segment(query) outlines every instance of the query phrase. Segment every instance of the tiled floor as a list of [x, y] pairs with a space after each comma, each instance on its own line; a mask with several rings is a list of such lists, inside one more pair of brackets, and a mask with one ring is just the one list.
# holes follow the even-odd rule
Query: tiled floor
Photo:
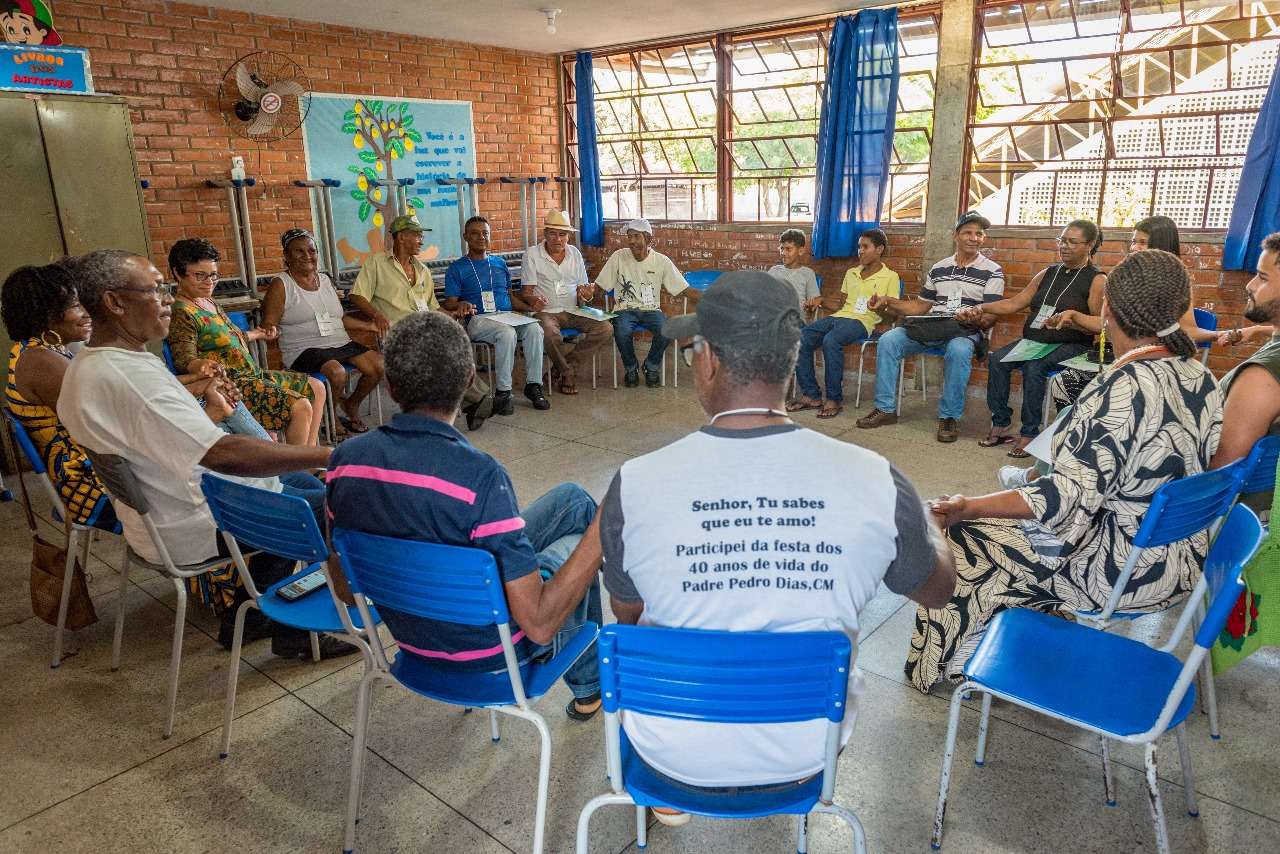
[[[351, 659], [317, 665], [274, 659], [265, 641], [247, 647], [243, 656], [232, 756], [221, 762], [217, 755], [227, 654], [215, 642], [216, 622], [203, 611], [191, 611], [174, 735], [161, 740], [163, 692], [174, 597], [169, 581], [139, 576], [129, 590], [124, 661], [116, 674], [108, 669], [116, 574], [95, 560], [92, 589], [102, 620], [68, 641], [75, 654], [56, 672], [48, 668], [52, 629], [31, 617], [25, 588], [29, 553], [20, 507], [0, 504], [0, 666], [7, 675], [0, 711], [0, 852], [326, 852], [339, 850], [359, 664]], [[527, 723], [505, 718], [501, 744], [489, 742], [486, 717], [419, 700], [393, 687], [376, 690], [365, 803], [357, 847], [366, 852], [529, 851], [532, 830], [537, 737]], [[1119, 806], [1103, 807], [1097, 742], [1070, 729], [997, 703], [985, 769], [965, 760], [976, 739], [976, 712], [964, 712], [944, 849], [953, 852], [1112, 852], [1154, 850], [1138, 750], [1116, 748]], [[843, 758], [836, 798], [859, 813], [874, 852], [926, 852], [947, 715], [947, 695], [922, 696], [905, 684], [901, 670], [914, 609], [902, 598], [883, 590], [866, 612], [859, 661], [868, 678], [857, 731]], [[1191, 820], [1181, 809], [1181, 779], [1170, 743], [1160, 772], [1175, 852], [1280, 851], [1280, 654], [1261, 653], [1218, 681], [1225, 738], [1212, 743], [1201, 714], [1189, 723], [1202, 816]], [[536, 413], [521, 400], [514, 417], [494, 419], [469, 438], [507, 465], [523, 503], [565, 478], [579, 482], [599, 498], [621, 462], [678, 438], [703, 422], [686, 372], [681, 389], [584, 389], [576, 399], [555, 395], [551, 412]], [[960, 443], [944, 447], [933, 440], [935, 400], [922, 405], [918, 395], [907, 399], [903, 424], [874, 431], [855, 430], [852, 409], [826, 423], [805, 412], [800, 423], [882, 452], [905, 471], [924, 494], [990, 491], [1004, 452], [977, 448], [986, 411], [973, 400]], [[546, 849], [570, 852], [581, 805], [605, 788], [600, 722], [573, 723], [560, 712], [568, 693], [561, 685], [538, 706], [550, 725], [554, 747]], [[677, 852], [782, 852], [794, 850], [793, 825], [783, 818], [734, 823], [697, 819], [683, 829], [653, 828], [649, 850]], [[593, 819], [592, 852], [634, 852], [633, 817], [623, 808], [605, 808]], [[836, 821], [814, 820], [810, 851], [849, 851], [852, 838]], [[115, 567], [120, 550], [109, 541], [100, 552]]]

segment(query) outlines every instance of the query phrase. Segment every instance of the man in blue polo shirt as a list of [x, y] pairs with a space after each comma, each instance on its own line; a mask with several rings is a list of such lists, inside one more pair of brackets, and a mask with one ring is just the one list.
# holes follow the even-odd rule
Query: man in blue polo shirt
[[479, 216], [474, 216], [465, 222], [463, 238], [468, 248], [467, 254], [453, 262], [446, 271], [444, 309], [450, 312], [462, 310], [467, 331], [472, 341], [490, 344], [495, 349], [496, 370], [493, 412], [500, 415], [513, 415], [512, 376], [517, 340], [523, 347], [526, 366], [526, 383], [523, 391], [535, 409], [544, 410], [551, 408], [540, 383], [544, 350], [542, 327], [534, 320], [517, 327], [485, 316], [503, 312], [535, 310], [518, 295], [511, 292], [509, 271], [503, 258], [489, 256], [490, 228], [487, 220]]
[[[508, 473], [489, 455], [473, 447], [452, 425], [475, 371], [470, 342], [455, 322], [439, 312], [417, 312], [394, 324], [384, 341], [383, 352], [390, 394], [402, 409], [388, 424], [347, 441], [333, 451], [328, 480], [328, 503], [334, 526], [367, 533], [485, 550], [492, 553], [504, 582], [517, 658], [522, 662], [556, 651], [582, 624], [581, 604], [586, 601], [586, 619], [600, 624], [602, 617], [597, 571], [601, 561], [598, 537], [582, 537], [594, 525], [596, 503], [579, 485], [560, 484], [520, 512]], [[423, 656], [462, 670], [496, 672], [505, 666], [497, 628], [466, 626], [404, 614], [380, 605], [379, 610], [403, 654]], [[574, 696], [566, 711], [575, 720], [590, 717], [600, 706], [598, 663], [594, 643], [564, 677]], [[349, 601], [350, 595], [340, 572], [335, 573], [335, 592]]]

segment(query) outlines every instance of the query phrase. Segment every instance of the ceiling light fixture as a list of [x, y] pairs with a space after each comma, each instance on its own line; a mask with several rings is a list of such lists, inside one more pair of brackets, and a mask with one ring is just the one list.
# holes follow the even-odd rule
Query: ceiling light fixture
[[556, 18], [563, 11], [559, 8], [544, 8], [539, 10], [546, 16], [546, 32], [551, 35], [555, 35], [557, 31], [556, 22]]

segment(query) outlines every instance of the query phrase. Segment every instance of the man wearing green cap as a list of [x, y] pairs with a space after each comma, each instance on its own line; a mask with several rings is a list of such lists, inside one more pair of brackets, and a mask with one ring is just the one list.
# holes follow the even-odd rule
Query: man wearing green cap
[[[393, 323], [416, 311], [441, 311], [430, 272], [418, 257], [422, 247], [424, 227], [410, 214], [395, 217], [390, 226], [392, 245], [390, 251], [372, 254], [364, 263], [349, 296], [352, 305], [367, 315], [374, 323], [380, 335], [384, 335]], [[463, 397], [463, 408], [469, 429], [476, 430], [492, 412], [492, 396], [484, 382], [476, 378]], [[459, 320], [457, 313], [450, 313]]]

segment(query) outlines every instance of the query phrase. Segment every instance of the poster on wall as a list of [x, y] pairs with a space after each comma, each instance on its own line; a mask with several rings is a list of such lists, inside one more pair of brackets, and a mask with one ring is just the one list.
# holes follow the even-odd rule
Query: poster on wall
[[475, 176], [471, 102], [403, 98], [389, 99], [312, 92], [311, 107], [302, 128], [308, 176], [314, 180], [329, 178], [341, 180], [343, 185], [332, 192], [334, 235], [342, 267], [358, 266], [372, 253], [383, 251], [386, 227], [396, 216], [407, 211], [396, 210], [395, 193], [378, 181], [411, 178], [416, 182], [404, 189], [408, 208], [429, 231], [424, 234], [422, 260], [458, 256], [461, 250], [456, 193], [452, 186], [438, 186], [435, 179]]

